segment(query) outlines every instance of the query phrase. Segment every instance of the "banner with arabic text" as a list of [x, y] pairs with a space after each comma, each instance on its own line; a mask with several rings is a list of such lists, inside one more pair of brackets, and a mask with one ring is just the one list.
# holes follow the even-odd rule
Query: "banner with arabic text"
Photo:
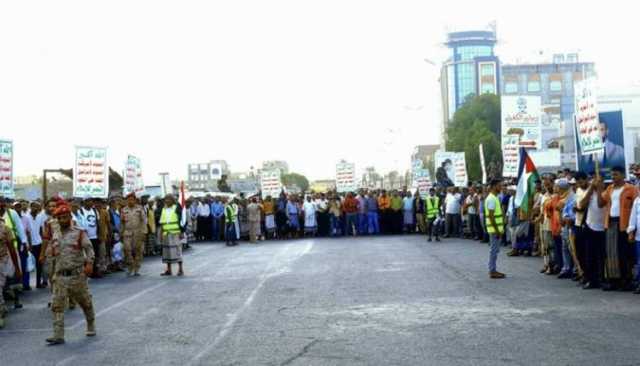
[[132, 155], [129, 155], [125, 164], [123, 192], [125, 196], [132, 192], [138, 197], [142, 196], [144, 193], [144, 185], [142, 176], [142, 172], [141, 163], [140, 159]]
[[109, 189], [108, 184], [109, 171], [107, 163], [107, 148], [76, 146], [74, 171], [73, 178], [73, 196], [80, 198], [108, 198]]
[[13, 142], [9, 140], [0, 140], [0, 196], [11, 198], [15, 197], [14, 196], [13, 171]]

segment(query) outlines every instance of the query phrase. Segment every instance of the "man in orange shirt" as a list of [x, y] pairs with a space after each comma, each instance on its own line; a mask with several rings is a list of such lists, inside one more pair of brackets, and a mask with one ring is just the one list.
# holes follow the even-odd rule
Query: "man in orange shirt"
[[606, 282], [603, 286], [603, 290], [632, 290], [632, 269], [635, 262], [633, 247], [627, 240], [626, 232], [633, 203], [638, 194], [635, 186], [625, 182], [625, 171], [623, 167], [613, 167], [611, 172], [613, 182], [602, 194], [602, 198], [605, 202], [605, 220], [606, 240], [604, 274]]
[[380, 215], [380, 232], [384, 234], [389, 234], [389, 221], [391, 201], [385, 190], [383, 190], [378, 200], [378, 207]]
[[358, 226], [357, 223], [357, 216], [358, 212], [359, 204], [358, 200], [354, 198], [352, 192], [348, 192], [343, 203], [343, 210], [345, 213], [346, 224], [345, 227], [344, 235], [347, 236], [353, 233], [353, 236], [356, 236]]

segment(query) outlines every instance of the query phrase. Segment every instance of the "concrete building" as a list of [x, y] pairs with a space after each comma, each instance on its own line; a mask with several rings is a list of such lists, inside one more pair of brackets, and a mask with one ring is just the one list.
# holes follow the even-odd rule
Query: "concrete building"
[[452, 119], [455, 112], [470, 96], [486, 93], [498, 94], [499, 90], [498, 80], [499, 66], [499, 60], [494, 53], [494, 48], [497, 42], [495, 26], [491, 25], [488, 30], [481, 30], [452, 32], [448, 34], [445, 44], [450, 50], [449, 58], [442, 65], [440, 78], [444, 124], [446, 130], [448, 121]]
[[560, 148], [561, 160], [571, 166], [575, 159], [575, 137], [573, 117], [574, 113], [574, 83], [581, 80], [585, 77], [595, 76], [595, 64], [588, 62], [580, 62], [578, 54], [571, 53], [569, 54], [556, 54], [548, 63], [526, 64], [519, 64], [515, 65], [507, 64], [502, 65], [499, 79], [500, 91], [501, 95], [529, 95], [540, 96], [543, 110], [542, 119], [542, 133], [543, 149]]
[[279, 169], [282, 175], [283, 174], [289, 174], [289, 167], [287, 161], [273, 160], [271, 161], [264, 161], [262, 164], [262, 170], [268, 170]]
[[188, 185], [191, 190], [196, 190], [217, 191], [217, 185], [220, 175], [229, 175], [230, 171], [227, 162], [224, 160], [214, 160], [206, 163], [196, 163], [188, 164]]

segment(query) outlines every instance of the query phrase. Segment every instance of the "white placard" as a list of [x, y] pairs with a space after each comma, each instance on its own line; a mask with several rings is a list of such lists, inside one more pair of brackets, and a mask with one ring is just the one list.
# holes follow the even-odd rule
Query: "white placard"
[[519, 149], [520, 145], [519, 143], [520, 135], [514, 134], [507, 135], [503, 135], [502, 143], [503, 157], [503, 177], [517, 177], [519, 164]]
[[357, 185], [355, 173], [355, 164], [345, 162], [341, 162], [336, 165], [336, 188], [337, 192], [341, 193], [350, 192], [355, 192], [357, 189]]
[[268, 196], [275, 198], [279, 197], [282, 190], [281, 173], [279, 169], [275, 169], [271, 170], [262, 170], [260, 178], [262, 199]]
[[575, 113], [575, 121], [579, 144], [583, 155], [590, 155], [604, 152], [604, 144], [599, 129], [599, 119], [597, 103], [596, 84], [595, 79], [592, 78], [574, 83]]
[[109, 191], [108, 184], [109, 170], [107, 160], [107, 148], [99, 147], [94, 147], [76, 146], [74, 171], [73, 178], [73, 196], [80, 198], [108, 198]]
[[501, 119], [502, 147], [505, 148], [507, 136], [515, 134], [520, 136], [519, 143], [520, 147], [540, 149], [542, 144], [541, 117], [542, 113], [541, 100], [541, 96], [528, 96], [523, 95], [519, 96], [501, 96]]
[[129, 155], [125, 164], [124, 182], [123, 189], [123, 193], [125, 196], [132, 192], [138, 197], [142, 196], [144, 193], [144, 184], [142, 176], [142, 172], [141, 163], [140, 159], [132, 155]]
[[437, 151], [435, 154], [435, 163], [436, 167], [441, 167], [443, 162], [449, 160], [452, 164], [446, 164], [447, 168], [447, 175], [456, 187], [466, 187], [468, 183], [468, 179], [465, 156], [464, 152], [447, 152]]
[[433, 184], [431, 180], [430, 173], [428, 169], [417, 169], [414, 173], [414, 178], [416, 183], [416, 187], [419, 193], [422, 198], [426, 198], [429, 194], [429, 190], [432, 188]]
[[13, 165], [14, 147], [12, 140], [0, 140], [0, 195], [9, 198], [14, 198], [14, 185], [13, 181], [14, 173]]

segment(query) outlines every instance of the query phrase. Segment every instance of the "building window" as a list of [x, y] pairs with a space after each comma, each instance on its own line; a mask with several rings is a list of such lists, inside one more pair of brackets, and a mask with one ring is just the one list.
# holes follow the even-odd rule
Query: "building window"
[[551, 80], [549, 86], [549, 90], [552, 92], [560, 92], [562, 89], [562, 82], [559, 80]]
[[481, 71], [480, 69], [481, 76], [492, 76], [496, 73], [494, 73], [494, 68], [493, 64], [482, 64], [481, 67]]
[[507, 81], [509, 82], [505, 82], [505, 94], [514, 94], [518, 92], [518, 86], [517, 82], [513, 81]]
[[495, 95], [495, 89], [493, 84], [488, 83], [484, 83], [482, 84], [481, 85], [481, 94], [490, 93], [494, 93]]
[[541, 90], [540, 81], [538, 80], [529, 80], [528, 83], [527, 89], [529, 93], [533, 93], [540, 92]]

